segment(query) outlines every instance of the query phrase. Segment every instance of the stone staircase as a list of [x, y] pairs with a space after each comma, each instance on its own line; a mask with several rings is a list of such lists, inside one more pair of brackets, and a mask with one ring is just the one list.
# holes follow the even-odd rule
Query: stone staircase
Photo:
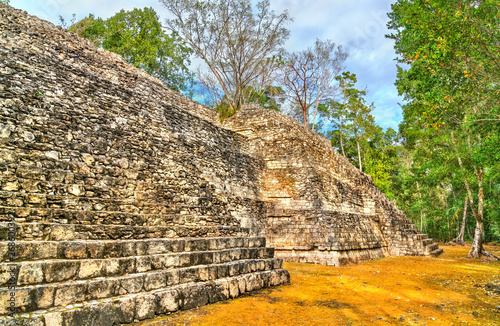
[[438, 243], [434, 243], [432, 239], [428, 238], [426, 234], [421, 234], [421, 235], [426, 237], [421, 240], [424, 247], [424, 252], [426, 256], [437, 257], [443, 253], [443, 249], [439, 247]]
[[[146, 319], [180, 310], [188, 309], [236, 297], [244, 293], [289, 282], [289, 273], [282, 269], [282, 260], [274, 257], [274, 249], [265, 246], [266, 242], [264, 237], [233, 236], [213, 237], [179, 237], [179, 234], [192, 234], [193, 228], [143, 227], [108, 225], [80, 225], [17, 223], [17, 237], [23, 239], [29, 234], [33, 240], [15, 241], [16, 256], [14, 262], [9, 262], [8, 223], [0, 223], [0, 320], [14, 321], [7, 317], [12, 271], [15, 275], [16, 325], [117, 325]], [[224, 227], [207, 227], [205, 231], [202, 226], [194, 228], [195, 234], [221, 234], [228, 230]], [[121, 238], [112, 240], [114, 236], [123, 234], [124, 229], [129, 230], [131, 239]], [[152, 238], [159, 234], [175, 234], [175, 238]], [[104, 239], [96, 239], [100, 234], [107, 235]], [[146, 238], [136, 239], [141, 234]]]

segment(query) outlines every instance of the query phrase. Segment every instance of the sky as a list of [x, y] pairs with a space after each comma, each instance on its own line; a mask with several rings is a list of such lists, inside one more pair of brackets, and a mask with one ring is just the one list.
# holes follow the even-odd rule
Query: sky
[[[396, 130], [402, 118], [400, 103], [404, 101], [398, 94], [395, 86], [396, 70], [395, 53], [392, 40], [384, 37], [391, 32], [385, 27], [388, 20], [387, 13], [391, 11], [390, 6], [396, 0], [270, 0], [271, 7], [277, 14], [287, 10], [295, 20], [286, 27], [290, 30], [290, 37], [284, 47], [289, 51], [301, 51], [313, 46], [316, 39], [324, 40], [328, 39], [340, 45], [349, 52], [349, 58], [345, 61], [346, 70], [356, 74], [358, 79], [358, 88], [367, 88], [367, 103], [374, 102], [375, 108], [373, 112], [377, 124], [385, 128], [391, 127]], [[122, 9], [129, 10], [136, 8], [151, 7], [156, 10], [162, 20], [168, 16], [168, 12], [158, 0], [43, 0], [11, 0], [10, 5], [58, 25], [60, 15], [69, 21], [74, 12], [78, 20], [91, 13], [104, 19], [112, 16]]]

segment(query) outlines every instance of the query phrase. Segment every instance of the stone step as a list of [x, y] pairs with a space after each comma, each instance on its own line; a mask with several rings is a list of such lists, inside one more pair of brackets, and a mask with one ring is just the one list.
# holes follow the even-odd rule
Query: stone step
[[[117, 276], [96, 277], [86, 280], [71, 279], [64, 282], [60, 279], [50, 279], [51, 283], [16, 287], [16, 307], [19, 311], [26, 312], [55, 307], [63, 307], [67, 305], [81, 302], [101, 299], [116, 296], [160, 289], [175, 285], [209, 281], [256, 272], [270, 271], [282, 268], [282, 260], [278, 258], [269, 258], [267, 259], [245, 259], [215, 264], [209, 261], [207, 265], [202, 265], [177, 268], [167, 268], [159, 270], [127, 273], [119, 272]], [[3, 287], [0, 291], [0, 314], [8, 314], [8, 301], [12, 290]]]
[[235, 248], [226, 250], [185, 252], [166, 254], [158, 254], [117, 258], [95, 259], [51, 259], [47, 260], [16, 263], [0, 263], [0, 271], [5, 272], [0, 281], [0, 287], [10, 284], [10, 277], [15, 275], [17, 280], [17, 286], [29, 285], [76, 280], [82, 280], [97, 277], [108, 277], [125, 274], [146, 272], [152, 270], [188, 267], [192, 266], [236, 261], [242, 259], [265, 259], [274, 257], [274, 248]]
[[427, 239], [428, 237], [428, 235], [426, 234], [415, 234], [415, 239], [420, 240]]
[[153, 318], [157, 316], [174, 312], [178, 310], [186, 310], [221, 301], [235, 298], [242, 294], [260, 289], [289, 283], [290, 279], [288, 271], [281, 269], [276, 270], [255, 272], [242, 275], [227, 277], [213, 281], [175, 285], [153, 291], [122, 295], [110, 298], [95, 300], [44, 310], [37, 310], [30, 313], [21, 313], [16, 316], [17, 320], [26, 320], [26, 325], [47, 326], [60, 326], [64, 325], [81, 326], [103, 326], [127, 324], [137, 321]]
[[433, 239], [429, 238], [421, 240], [423, 245], [426, 246], [433, 243]]
[[[18, 223], [29, 223], [33, 222], [42, 223], [85, 224], [109, 224], [132, 225], [140, 226], [143, 225], [158, 225], [165, 226], [188, 225], [237, 225], [236, 220], [232, 217], [221, 214], [220, 207], [213, 205], [208, 208], [204, 206], [196, 205], [167, 204], [161, 205], [157, 203], [150, 208], [142, 206], [124, 205], [109, 206], [83, 205], [70, 205], [70, 207], [61, 208], [55, 207], [45, 208], [29, 207], [15, 208], [0, 205], [0, 222], [6, 222], [10, 221], [10, 217], [9, 213], [14, 212], [20, 217], [14, 220]], [[167, 209], [166, 206], [176, 207], [176, 209]]]
[[418, 230], [416, 229], [410, 229], [406, 228], [408, 229], [404, 229], [402, 230], [406, 233], [413, 234], [417, 234], [418, 232]]
[[432, 243], [425, 246], [425, 251], [427, 254], [439, 248], [438, 244], [436, 243]]
[[[209, 237], [230, 236], [237, 237], [247, 235], [249, 231], [247, 229], [236, 226], [219, 225], [215, 226], [139, 226], [127, 225], [95, 224], [91, 225], [83, 224], [36, 223], [15, 223], [16, 229], [16, 240], [38, 240], [53, 241], [78, 240], [104, 240], [127, 239], [166, 238], [197, 237]], [[9, 223], [3, 221], [0, 225], [0, 241], [8, 241]]]
[[441, 248], [439, 248], [435, 250], [430, 252], [429, 255], [429, 256], [433, 257], [437, 257], [443, 253], [443, 249]]
[[[167, 239], [123, 240], [104, 240], [58, 241], [15, 241], [15, 259], [12, 261], [26, 261], [46, 259], [85, 259], [108, 258], [116, 258], [132, 256], [137, 256], [195, 251], [222, 250], [236, 248], [258, 248], [265, 247], [266, 241], [264, 237], [222, 237], [218, 238], [189, 238]], [[5, 241], [0, 241], [0, 261], [9, 261], [9, 246], [12, 243]]]

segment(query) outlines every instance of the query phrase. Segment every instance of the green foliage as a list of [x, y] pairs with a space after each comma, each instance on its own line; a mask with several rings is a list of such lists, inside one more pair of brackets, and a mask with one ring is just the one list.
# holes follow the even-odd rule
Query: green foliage
[[7, 6], [10, 2], [10, 0], [0, 0], [0, 3], [7, 4]]
[[264, 108], [279, 111], [281, 106], [285, 100], [284, 95], [284, 90], [279, 86], [267, 86], [263, 88], [259, 88], [251, 86], [247, 86], [242, 93], [244, 97], [248, 103], [257, 103]]
[[87, 17], [71, 25], [68, 30], [75, 32], [82, 37], [89, 39], [97, 45], [107, 50], [120, 54], [126, 61], [158, 78], [172, 89], [179, 91], [186, 91], [192, 83], [192, 76], [187, 67], [190, 63], [189, 57], [194, 52], [182, 42], [179, 37], [174, 34], [169, 35], [163, 30], [156, 12], [151, 8], [127, 10], [122, 10], [108, 19], [104, 20], [91, 14]]
[[406, 166], [397, 181], [396, 201], [416, 221], [421, 221], [429, 233], [437, 239], [450, 240], [455, 237], [465, 198], [469, 196], [471, 210], [478, 223], [484, 223], [484, 236], [486, 240], [500, 239], [498, 210], [500, 179], [498, 174], [500, 117], [499, 103], [500, 85], [500, 30], [498, 26], [500, 7], [498, 1], [430, 0], [398, 0], [392, 7], [388, 27], [396, 32], [388, 36], [395, 40], [395, 48], [401, 62], [409, 68], [399, 67], [396, 84], [408, 103], [403, 106], [403, 121], [400, 126], [407, 158]]

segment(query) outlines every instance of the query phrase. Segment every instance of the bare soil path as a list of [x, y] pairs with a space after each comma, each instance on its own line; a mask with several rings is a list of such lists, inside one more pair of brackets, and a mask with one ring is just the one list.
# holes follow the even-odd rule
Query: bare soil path
[[[247, 326], [270, 325], [500, 325], [500, 293], [495, 293], [494, 281], [500, 283], [500, 262], [466, 259], [469, 247], [439, 245], [444, 248], [444, 254], [437, 258], [417, 257], [391, 257], [340, 268], [296, 263], [286, 263], [285, 268], [289, 270], [291, 275], [291, 285], [262, 290], [240, 298], [183, 312], [137, 324], [146, 326], [175, 325], [243, 325]], [[500, 256], [500, 246], [486, 246], [486, 250]]]

